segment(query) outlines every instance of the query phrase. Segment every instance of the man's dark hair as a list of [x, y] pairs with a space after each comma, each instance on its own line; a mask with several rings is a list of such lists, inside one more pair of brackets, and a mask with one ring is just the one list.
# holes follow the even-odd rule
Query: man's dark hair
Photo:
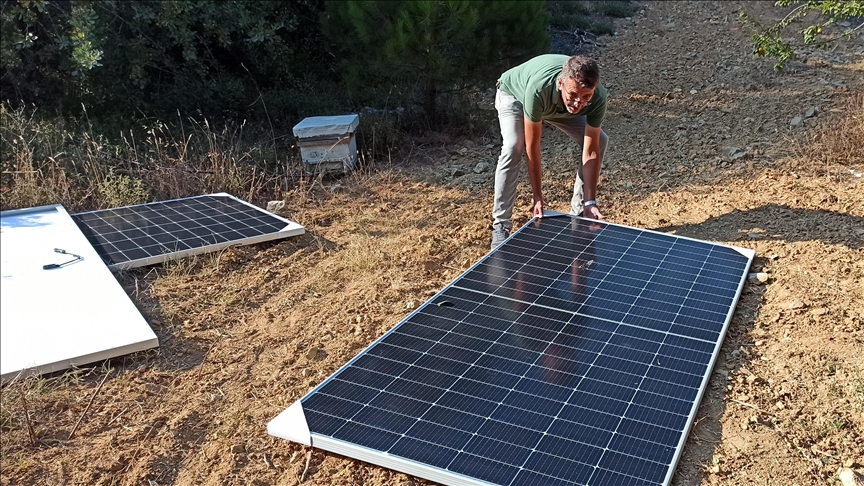
[[584, 56], [572, 56], [565, 62], [562, 72], [562, 78], [565, 79], [571, 78], [576, 80], [579, 85], [586, 88], [596, 88], [599, 82], [600, 76], [598, 64], [594, 60]]

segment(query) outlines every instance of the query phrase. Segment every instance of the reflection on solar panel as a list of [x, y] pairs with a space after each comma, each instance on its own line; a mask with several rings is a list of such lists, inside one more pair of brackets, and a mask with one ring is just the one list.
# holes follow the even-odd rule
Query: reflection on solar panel
[[220, 250], [230, 246], [251, 244], [303, 234], [305, 230], [302, 226], [272, 214], [227, 194], [222, 193], [77, 214], [72, 215], [73, 219], [107, 265], [117, 268], [129, 268], [163, 262], [167, 260]]
[[562, 215], [528, 224], [310, 393], [269, 423], [268, 433], [446, 484], [543, 485], [668, 485], [743, 285], [754, 252], [721, 245]]

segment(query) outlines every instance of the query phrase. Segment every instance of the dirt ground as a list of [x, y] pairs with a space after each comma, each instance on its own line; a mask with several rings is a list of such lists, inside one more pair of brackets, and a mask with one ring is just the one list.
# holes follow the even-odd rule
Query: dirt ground
[[[618, 36], [600, 38], [595, 50], [611, 100], [605, 128], [611, 139], [603, 170], [598, 201], [609, 221], [755, 249], [753, 272], [767, 273], [767, 280], [750, 279], [745, 287], [674, 478], [674, 485], [835, 485], [839, 466], [864, 470], [864, 178], [864, 46], [860, 35], [832, 51], [807, 51], [782, 74], [772, 71], [773, 62], [751, 57], [750, 27], [739, 19], [737, 2], [639, 2], [637, 15], [617, 22]], [[489, 129], [483, 137], [458, 141], [434, 134], [415, 142], [408, 157], [336, 180], [309, 182], [287, 196], [284, 215], [307, 226], [307, 235], [117, 275], [160, 339], [161, 347], [60, 376], [29, 380], [3, 389], [0, 485], [241, 485], [426, 485], [427, 481], [267, 436], [265, 424], [488, 252], [492, 182], [499, 140], [492, 110]], [[561, 134], [548, 129], [544, 134], [544, 190], [550, 209], [567, 212], [578, 150]], [[517, 225], [528, 221], [531, 194], [525, 178], [517, 202]], [[770, 3], [745, 5], [762, 18], [778, 17]]]

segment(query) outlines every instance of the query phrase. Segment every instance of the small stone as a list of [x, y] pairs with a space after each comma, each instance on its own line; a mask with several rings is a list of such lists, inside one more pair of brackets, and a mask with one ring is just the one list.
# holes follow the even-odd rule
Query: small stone
[[145, 384], [145, 391], [150, 394], [157, 394], [161, 393], [164, 389], [165, 388], [164, 386], [152, 383], [149, 383]]
[[775, 254], [773, 254], [768, 258], [773, 261], [779, 259], [779, 255]]
[[799, 115], [791, 119], [790, 124], [792, 126], [798, 127], [803, 125], [803, 117]]
[[816, 308], [811, 311], [811, 314], [818, 316], [820, 316], [824, 315], [828, 313], [828, 310], [825, 308]]
[[317, 357], [320, 351], [318, 347], [313, 347], [308, 350], [306, 354], [306, 358], [309, 360], [315, 360]]
[[745, 157], [747, 154], [746, 150], [742, 148], [737, 148], [730, 151], [729, 156], [730, 160], [732, 161]]
[[245, 454], [246, 452], [246, 448], [244, 444], [235, 444], [230, 447], [230, 452], [233, 454]]
[[766, 273], [764, 272], [761, 272], [757, 273], [756, 278], [759, 282], [764, 283], [768, 281], [769, 277], [770, 276]]
[[454, 177], [459, 177], [465, 175], [465, 170], [461, 167], [453, 167], [452, 169], [451, 167], [450, 175]]
[[631, 188], [633, 187], [633, 183], [631, 182], [627, 182], [626, 185], [627, 188]]
[[796, 299], [790, 303], [788, 307], [793, 310], [800, 309], [804, 308], [806, 305], [805, 303], [798, 299]]
[[691, 89], [690, 92], [690, 94], [694, 95], [698, 93], [698, 90], [694, 89]]
[[480, 162], [473, 168], [473, 172], [479, 174], [487, 171], [490, 165], [486, 162]]
[[864, 476], [863, 476], [850, 468], [840, 468], [838, 471], [838, 476], [843, 486], [864, 486]]
[[778, 401], [775, 405], [777, 409], [782, 410], [785, 408], [785, 403], [782, 401]]
[[811, 118], [817, 114], [818, 114], [818, 107], [814, 106], [809, 108], [808, 108], [805, 113], [805, 118]]
[[280, 201], [269, 201], [267, 204], [266, 210], [269, 212], [277, 212], [281, 210], [285, 207], [285, 201], [284, 201], [278, 200]]
[[748, 238], [753, 239], [760, 239], [761, 237], [762, 236], [758, 233], [752, 232], [748, 232], [747, 234]]

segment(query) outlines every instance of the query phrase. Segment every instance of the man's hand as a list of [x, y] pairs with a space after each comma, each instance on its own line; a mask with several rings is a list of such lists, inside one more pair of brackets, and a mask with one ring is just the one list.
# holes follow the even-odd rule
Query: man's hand
[[605, 219], [604, 215], [600, 212], [598, 207], [595, 205], [591, 205], [583, 208], [583, 217], [599, 220], [603, 220]]
[[543, 218], [543, 212], [544, 204], [542, 199], [543, 198], [535, 200], [532, 210], [534, 216], [538, 218]]

